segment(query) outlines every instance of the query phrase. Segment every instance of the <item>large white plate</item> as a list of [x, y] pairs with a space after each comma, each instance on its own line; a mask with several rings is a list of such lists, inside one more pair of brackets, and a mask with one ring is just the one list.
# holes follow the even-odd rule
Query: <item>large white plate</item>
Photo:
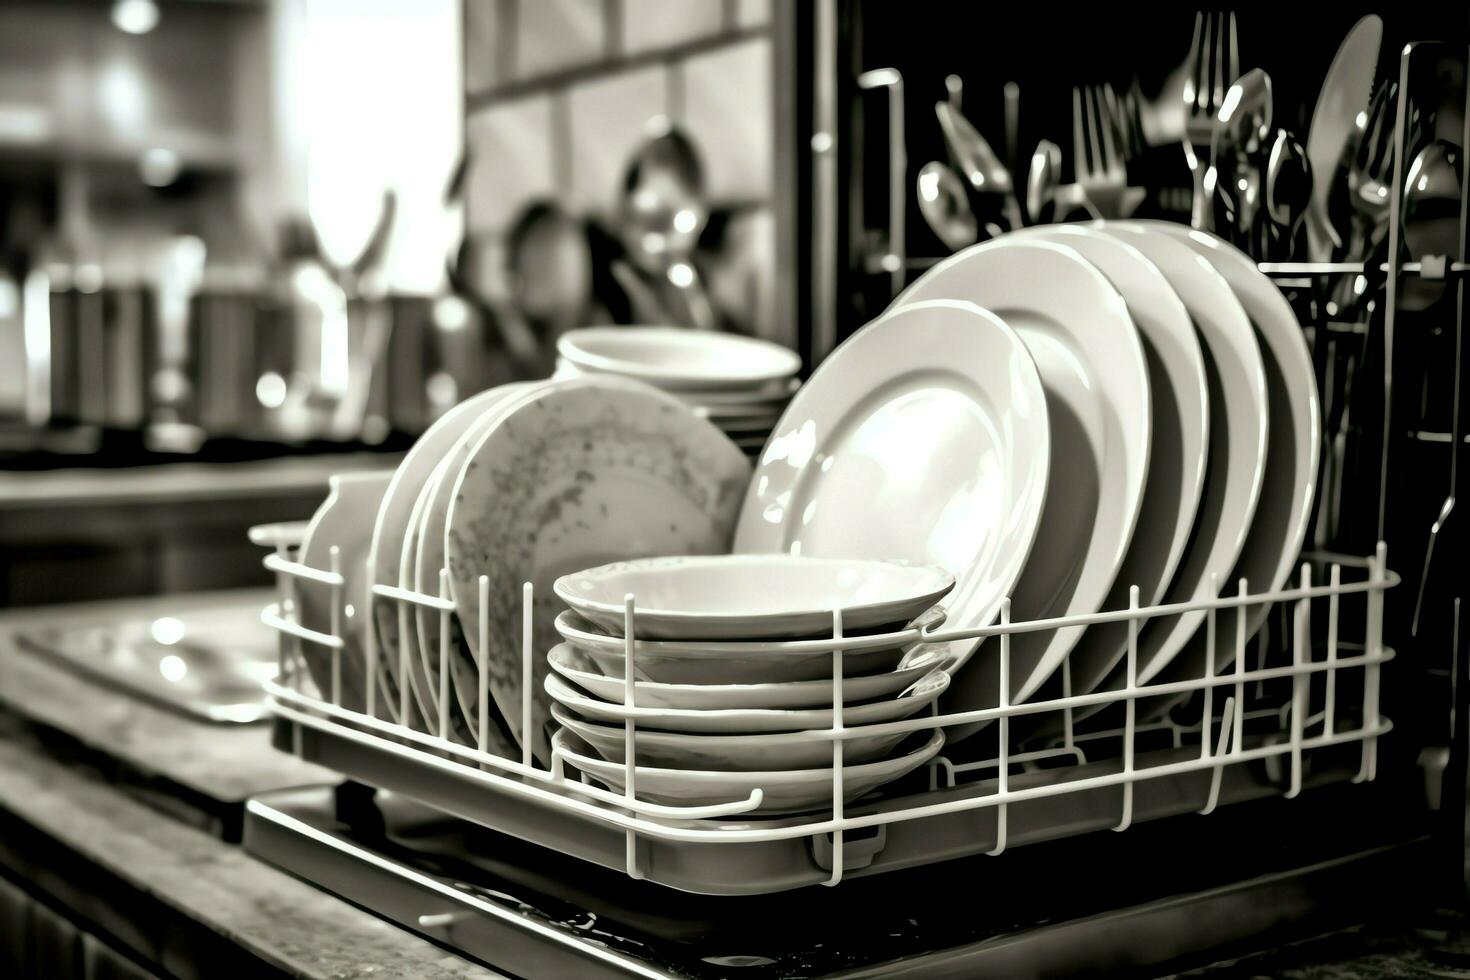
[[[364, 710], [368, 681], [362, 643], [366, 619], [363, 603], [369, 543], [368, 524], [377, 511], [390, 480], [391, 472], [334, 475], [329, 478], [330, 493], [308, 524], [299, 554], [300, 563], [324, 571], [332, 571], [331, 548], [338, 548], [338, 569], [344, 580], [343, 607], [336, 626], [343, 645], [340, 657], [341, 704], [355, 710]], [[298, 621], [308, 629], [324, 633], [332, 633], [331, 586], [302, 579], [297, 589]], [[331, 651], [306, 642], [301, 645], [311, 674], [325, 698], [331, 695]], [[397, 704], [391, 697], [380, 661], [377, 702], [389, 718], [396, 720]]]
[[[547, 668], [544, 654], [560, 640], [553, 624], [563, 605], [551, 589], [554, 580], [564, 574], [607, 562], [659, 554], [707, 554], [727, 551], [750, 468], [745, 456], [707, 421], [697, 418], [679, 400], [637, 382], [587, 377], [550, 382], [518, 397], [474, 445], [456, 480], [447, 521], [445, 548], [451, 588], [467, 643], [488, 674], [489, 689], [515, 738], [522, 739], [522, 585], [530, 581], [535, 588], [531, 748], [542, 764], [549, 764], [548, 705], [540, 681]], [[489, 579], [488, 651], [479, 649], [478, 579], [482, 574]]]
[[[1151, 432], [1149, 379], [1141, 342], [1122, 296], [1098, 270], [1069, 247], [1017, 236], [970, 247], [929, 270], [895, 301], [896, 308], [927, 298], [946, 296], [973, 302], [997, 314], [1018, 333], [1034, 361], [1044, 389], [1051, 434], [1051, 471], [1040, 528], [1026, 566], [1011, 592], [1013, 621], [1097, 612], [1109, 594], [1137, 523], [1148, 466]], [[1084, 630], [1078, 628], [1020, 633], [1011, 638], [1012, 700], [1026, 700], [1060, 666]], [[989, 663], [974, 662], [958, 674], [946, 699], [949, 710], [968, 710], [996, 704], [998, 668]], [[970, 625], [958, 609], [951, 605], [951, 626]], [[951, 741], [964, 737], [980, 726], [952, 729]]]
[[[763, 452], [739, 519], [735, 547], [740, 552], [783, 552], [812, 556], [898, 558], [945, 567], [958, 582], [945, 603], [951, 625], [988, 626], [1026, 564], [1046, 496], [1051, 451], [1042, 381], [1021, 339], [1001, 318], [971, 303], [942, 300], [906, 305], [865, 326], [836, 349], [799, 390]], [[964, 663], [977, 644], [968, 640], [951, 646], [955, 667]], [[993, 669], [976, 672], [991, 679], [991, 694], [997, 690]]]
[[[1022, 233], [1070, 246], [1100, 270], [1123, 296], [1141, 339], [1149, 373], [1152, 427], [1148, 472], [1140, 519], [1103, 609], [1119, 609], [1128, 605], [1130, 586], [1137, 585], [1144, 605], [1160, 602], [1188, 545], [1204, 484], [1209, 434], [1208, 384], [1200, 342], [1186, 308], [1159, 269], [1130, 244], [1091, 228], [1075, 225], [1052, 225], [1029, 229]], [[1121, 623], [1092, 626], [1070, 654], [1072, 693], [1084, 693], [1097, 687], [1126, 654], [1127, 626]]]
[[[1189, 545], [1165, 596], [1167, 603], [1213, 599], [1226, 584], [1256, 510], [1264, 473], [1268, 435], [1265, 374], [1260, 351], [1249, 321], [1228, 285], [1207, 261], [1170, 236], [1135, 223], [1109, 222], [1096, 227], [1133, 245], [1158, 267], [1183, 301], [1199, 333], [1206, 362], [1210, 393], [1210, 443], [1205, 486]], [[1149, 680], [1178, 654], [1204, 621], [1204, 611], [1152, 621], [1139, 636], [1138, 680]], [[1122, 678], [1116, 670], [1105, 686], [1120, 686]]]
[[[374, 584], [398, 585], [403, 539], [408, 534], [414, 505], [435, 468], [454, 443], [484, 410], [502, 397], [498, 390], [492, 389], [477, 394], [451, 408], [426, 430], [409, 450], [393, 475], [373, 523], [370, 559]], [[373, 618], [379, 640], [380, 662], [386, 665], [388, 678], [394, 683], [412, 683], [412, 670], [409, 680], [396, 677], [400, 659], [398, 602], [378, 601], [374, 603]], [[419, 698], [416, 691], [410, 703], [417, 711]]]
[[[1269, 410], [1269, 443], [1260, 499], [1245, 542], [1227, 584], [1233, 590], [1238, 579], [1245, 579], [1252, 592], [1280, 589], [1289, 579], [1304, 540], [1310, 516], [1319, 460], [1320, 410], [1315, 373], [1300, 324], [1280, 290], [1237, 248], [1209, 234], [1172, 224], [1151, 221], [1142, 223], [1187, 244], [1214, 266], [1234, 292], [1255, 329], [1264, 364]], [[1164, 681], [1201, 672], [1206, 649], [1203, 636], [1198, 636], [1161, 677]], [[1237, 621], [1234, 615], [1217, 616], [1216, 670], [1233, 659]], [[1244, 625], [1247, 641], [1258, 630], [1270, 611], [1267, 605], [1249, 607]]]
[[[455, 482], [473, 446], [518, 396], [536, 387], [536, 382], [522, 382], [499, 386], [500, 399], [491, 401], [449, 450], [425, 489], [417, 539], [412, 587], [422, 594], [440, 595], [440, 573], [445, 567], [444, 539]], [[455, 615], [450, 617], [451, 638], [448, 653], [451, 685], [460, 715], [474, 734], [478, 734], [478, 676]], [[436, 692], [440, 679], [440, 614], [435, 610], [420, 606], [416, 611], [416, 633], [425, 673]], [[485, 750], [514, 759], [519, 757], [512, 739], [504, 733], [504, 722], [492, 700], [488, 705], [485, 733]]]

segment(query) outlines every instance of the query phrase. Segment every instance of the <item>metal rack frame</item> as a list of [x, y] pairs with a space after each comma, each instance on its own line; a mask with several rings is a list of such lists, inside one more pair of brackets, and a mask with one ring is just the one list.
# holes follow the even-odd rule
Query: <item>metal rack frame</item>
[[[470, 818], [500, 828], [507, 819], [524, 831], [536, 823], [497, 808], [528, 807], [623, 835], [622, 869], [632, 877], [665, 880], [642, 855], [649, 841], [681, 848], [722, 848], [809, 841], [824, 884], [837, 885], [851, 871], [884, 869], [873, 861], [890, 827], [991, 811], [995, 825], [984, 852], [999, 855], [1012, 841], [1008, 818], [1014, 807], [1063, 799], [1119, 793], [1120, 804], [1106, 824], [1116, 831], [1165, 812], [1134, 807], [1137, 786], [1202, 779], [1204, 796], [1190, 807], [1209, 814], [1220, 802], [1225, 770], [1257, 763], [1280, 773], [1280, 787], [1266, 780], [1266, 791], [1294, 798], [1304, 789], [1305, 757], [1316, 751], [1356, 746], [1356, 769], [1337, 774], [1356, 783], [1376, 777], [1377, 741], [1393, 727], [1379, 712], [1380, 668], [1395, 656], [1382, 642], [1384, 592], [1400, 579], [1387, 569], [1385, 547], [1365, 559], [1331, 563], [1325, 585], [1314, 585], [1310, 565], [1303, 564], [1297, 586], [1253, 594], [1242, 580], [1235, 595], [1202, 601], [1143, 607], [1133, 587], [1128, 609], [1026, 622], [1010, 622], [1008, 601], [1002, 604], [998, 623], [984, 628], [912, 630], [914, 641], [938, 643], [992, 638], [999, 666], [1001, 696], [997, 706], [868, 725], [843, 725], [843, 656], [873, 640], [844, 636], [841, 609], [834, 610], [832, 638], [809, 641], [832, 655], [833, 725], [804, 735], [832, 743], [830, 810], [788, 819], [750, 819], [764, 797], [758, 788], [746, 798], [705, 806], [673, 806], [642, 800], [637, 791], [636, 731], [644, 711], [636, 704], [637, 604], [632, 594], [625, 599], [625, 789], [618, 793], [571, 777], [558, 750], [549, 769], [538, 767], [527, 746], [518, 761], [486, 752], [488, 672], [477, 664], [480, 731], [473, 747], [450, 738], [450, 622], [455, 607], [444, 575], [437, 596], [377, 583], [368, 585], [361, 609], [377, 601], [394, 602], [404, 622], [414, 606], [440, 615], [440, 685], [435, 732], [419, 731], [380, 717], [373, 683], [363, 712], [341, 706], [342, 610], [349, 600], [334, 550], [331, 570], [314, 569], [293, 560], [300, 525], [257, 528], [252, 539], [275, 549], [264, 564], [277, 575], [282, 597], [261, 615], [281, 636], [280, 678], [268, 688], [276, 713], [292, 726], [294, 751], [306, 754], [306, 730], [375, 756], [354, 775], [375, 785], [377, 764], [409, 764], [418, 780], [459, 785], [446, 799], [482, 792]], [[867, 805], [848, 803], [844, 790], [844, 744], [850, 738], [996, 722], [998, 755], [964, 764], [939, 755], [928, 764], [929, 791]], [[1019, 633], [1117, 622], [1128, 623], [1126, 684], [1121, 690], [1071, 694], [1069, 665], [1062, 668], [1062, 697], [1014, 704], [1009, 701], [1010, 637]], [[1168, 683], [1138, 684], [1137, 635], [1148, 619], [1205, 611], [1206, 669], [1197, 677]], [[1238, 630], [1230, 671], [1213, 672], [1217, 617], [1234, 614], [1242, 624], [1251, 605], [1289, 603], [1292, 623], [1289, 664], [1247, 666], [1245, 631]], [[1198, 726], [1140, 725], [1135, 712], [1139, 699], [1200, 693], [1205, 706]], [[1029, 752], [1011, 752], [1011, 719], [1058, 713], [1065, 721], [1061, 744]], [[295, 587], [304, 580], [332, 589], [332, 633], [309, 630], [293, 619]], [[523, 586], [522, 690], [523, 747], [532, 744], [532, 585]], [[1123, 728], [1084, 736], [1072, 730], [1074, 710], [1111, 704], [1122, 706]], [[331, 655], [331, 690], [319, 696], [307, 690], [303, 644], [314, 644]], [[1364, 671], [1356, 726], [1343, 728], [1337, 690], [1341, 673]], [[1340, 640], [1341, 600], [1359, 593], [1367, 598], [1361, 645]], [[1089, 759], [1083, 742], [1105, 736], [1121, 739], [1121, 757], [1104, 763]], [[1248, 711], [1266, 683], [1290, 681], [1287, 703]], [[1326, 644], [1320, 659], [1313, 651], [1311, 621], [1313, 601], [1327, 605]], [[1170, 749], [1139, 754], [1139, 735], [1170, 728]], [[1067, 835], [1076, 829], [1028, 824], [1015, 836], [1024, 841]], [[479, 579], [480, 649], [488, 649], [488, 578]], [[369, 627], [365, 651], [367, 677], [375, 678], [380, 654]], [[1312, 711], [1312, 680], [1320, 676], [1324, 697], [1320, 710]], [[1247, 721], [1266, 719], [1266, 737], [1246, 736]], [[994, 772], [993, 779], [961, 785], [962, 774]], [[548, 835], [547, 846], [576, 850], [566, 839]], [[408, 676], [407, 644], [400, 651], [400, 676]], [[1343, 582], [1344, 566], [1362, 573], [1356, 581]], [[671, 884], [699, 890], [697, 880]], [[924, 863], [926, 855], [910, 855], [908, 863]], [[948, 856], [937, 847], [930, 861]]]

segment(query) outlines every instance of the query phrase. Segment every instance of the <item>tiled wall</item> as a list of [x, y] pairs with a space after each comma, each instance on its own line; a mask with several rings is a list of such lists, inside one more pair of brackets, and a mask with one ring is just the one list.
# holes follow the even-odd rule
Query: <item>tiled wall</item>
[[[769, 0], [464, 0], [466, 112], [465, 142], [470, 161], [466, 191], [468, 231], [483, 238], [494, 255], [496, 241], [529, 201], [552, 195], [577, 213], [612, 221], [623, 174], [652, 117], [667, 116], [689, 133], [701, 153], [711, 207], [733, 210], [737, 217], [735, 240], [757, 236], [756, 253], [770, 256], [773, 112]], [[753, 328], [769, 334], [769, 290], [744, 300], [762, 307]]]

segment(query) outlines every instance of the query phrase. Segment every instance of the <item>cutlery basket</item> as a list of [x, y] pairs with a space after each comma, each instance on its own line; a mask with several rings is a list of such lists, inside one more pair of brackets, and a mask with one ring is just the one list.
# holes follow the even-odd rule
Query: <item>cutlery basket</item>
[[[276, 574], [279, 595], [262, 616], [280, 635], [280, 671], [268, 691], [277, 716], [277, 745], [367, 785], [412, 797], [441, 811], [554, 850], [672, 888], [715, 896], [761, 894], [912, 867], [1139, 823], [1274, 796], [1292, 797], [1322, 784], [1370, 781], [1376, 777], [1379, 741], [1393, 726], [1380, 712], [1380, 672], [1395, 653], [1383, 644], [1384, 592], [1398, 583], [1381, 544], [1372, 556], [1303, 565], [1296, 586], [1252, 594], [1243, 581], [1235, 595], [1204, 602], [1142, 607], [1135, 588], [1129, 609], [1032, 622], [1010, 622], [1006, 605], [992, 627], [926, 629], [923, 639], [934, 642], [984, 638], [969, 669], [997, 669], [1001, 702], [979, 710], [921, 715], [881, 726], [842, 727], [842, 654], [856, 645], [853, 639], [832, 639], [834, 726], [811, 734], [832, 741], [832, 803], [823, 811], [782, 817], [751, 816], [762, 795], [691, 808], [651, 803], [636, 794], [636, 687], [625, 683], [625, 701], [635, 709], [625, 728], [627, 791], [614, 792], [578, 778], [557, 752], [549, 769], [537, 766], [528, 750], [516, 761], [452, 740], [447, 696], [425, 732], [386, 720], [370, 683], [365, 711], [340, 704], [342, 639], [302, 627], [294, 617], [296, 588], [303, 579], [328, 586], [336, 611], [386, 602], [439, 614], [441, 677], [448, 677], [450, 599], [377, 584], [364, 597], [344, 595], [344, 576], [296, 562], [301, 525], [257, 527], [251, 539], [272, 549], [264, 564]], [[1010, 637], [1019, 632], [1127, 623], [1126, 682], [1119, 690], [1072, 694], [1069, 664], [1062, 664], [1058, 697], [1009, 704]], [[1247, 644], [1241, 629], [1225, 670], [1167, 682], [1137, 683], [1138, 632], [1152, 618], [1201, 611], [1209, 664], [1215, 664], [1216, 621], [1264, 604], [1274, 607], [1260, 641]], [[852, 737], [925, 731], [980, 722], [988, 728], [959, 746], [968, 756], [941, 752], [921, 770], [868, 798], [844, 803], [842, 745]], [[1137, 717], [1140, 702], [1189, 698], [1191, 717], [1145, 723]], [[311, 643], [332, 657], [332, 691], [318, 692], [306, 673], [303, 651]], [[1034, 730], [1040, 714], [1059, 720], [1044, 742], [1013, 744], [1012, 734]], [[523, 651], [523, 693], [535, 682], [529, 621]], [[378, 650], [370, 628], [365, 639], [367, 677], [376, 677]], [[628, 636], [636, 630], [636, 598], [629, 603]], [[1097, 710], [1088, 726], [1073, 721], [1082, 709]], [[479, 703], [486, 704], [487, 674], [480, 667]], [[529, 618], [532, 586], [525, 585], [524, 607]]]

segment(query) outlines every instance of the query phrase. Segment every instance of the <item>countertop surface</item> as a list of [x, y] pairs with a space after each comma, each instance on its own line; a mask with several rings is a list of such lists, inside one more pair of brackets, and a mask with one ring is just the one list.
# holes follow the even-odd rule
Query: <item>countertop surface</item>
[[238, 590], [0, 611], [0, 708], [66, 735], [90, 749], [105, 754], [141, 776], [163, 780], [215, 801], [240, 804], [248, 797], [270, 789], [337, 781], [335, 774], [271, 748], [269, 724], [235, 725], [206, 723], [138, 699], [76, 673], [18, 642], [21, 634], [49, 625], [83, 626], [178, 614], [230, 605], [263, 606], [274, 594], [269, 590]]
[[[0, 828], [0, 861], [25, 882], [130, 941], [136, 954], [156, 963], [196, 954], [201, 942], [247, 950], [260, 962], [302, 978], [486, 978], [495, 974], [265, 864], [214, 834], [169, 816], [163, 800], [175, 788], [235, 804], [267, 789], [338, 782], [341, 777], [271, 748], [269, 725], [212, 725], [142, 702], [47, 662], [45, 656], [17, 646], [16, 633], [59, 622], [73, 625], [157, 616], [237, 602], [264, 603], [270, 592], [256, 590], [118, 601], [0, 612]], [[97, 765], [104, 758], [117, 761], [131, 776], [117, 782]]]
[[203, 501], [300, 493], [319, 489], [325, 494], [328, 477], [333, 473], [392, 469], [402, 457], [395, 454], [367, 453], [346, 453], [285, 457], [260, 461], [195, 463], [185, 462], [148, 466], [109, 468], [78, 468], [0, 473], [0, 512], [45, 509]]
[[[84, 771], [75, 770], [23, 742], [0, 736], [0, 812], [26, 823], [97, 870], [119, 880], [131, 893], [155, 903], [287, 974], [313, 980], [371, 977], [381, 980], [420, 978], [455, 980], [497, 976], [402, 929], [255, 860], [240, 849], [170, 819]], [[132, 926], [146, 958], [170, 959], [179, 929]], [[20, 869], [35, 884], [47, 869]], [[66, 902], [84, 905], [91, 889], [83, 882], [83, 894]]]

